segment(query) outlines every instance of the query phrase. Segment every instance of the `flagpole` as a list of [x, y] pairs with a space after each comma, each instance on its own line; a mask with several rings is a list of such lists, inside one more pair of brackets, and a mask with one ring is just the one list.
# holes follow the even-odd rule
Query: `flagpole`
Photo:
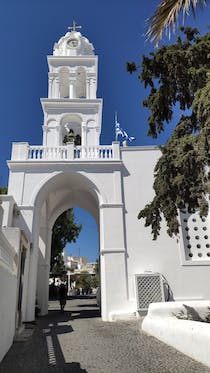
[[115, 111], [115, 141], [117, 141], [117, 139], [118, 135], [116, 130], [117, 118], [117, 111]]

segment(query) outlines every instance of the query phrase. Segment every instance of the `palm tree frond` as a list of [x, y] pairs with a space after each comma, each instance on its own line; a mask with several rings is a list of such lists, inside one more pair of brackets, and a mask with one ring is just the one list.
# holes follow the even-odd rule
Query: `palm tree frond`
[[189, 10], [191, 9], [194, 15], [196, 6], [200, 5], [201, 6], [206, 5], [206, 0], [163, 0], [156, 10], [154, 15], [148, 20], [150, 25], [147, 32], [147, 36], [151, 41], [155, 41], [156, 47], [162, 36], [164, 29], [168, 31], [170, 37], [171, 28], [175, 30], [176, 26], [176, 22], [177, 22], [180, 11], [183, 10], [183, 14], [189, 14]]

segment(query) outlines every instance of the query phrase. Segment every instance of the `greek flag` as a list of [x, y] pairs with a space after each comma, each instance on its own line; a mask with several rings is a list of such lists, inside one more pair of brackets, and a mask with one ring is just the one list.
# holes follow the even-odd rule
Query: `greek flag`
[[122, 128], [121, 128], [119, 123], [116, 121], [115, 123], [115, 127], [116, 141], [117, 141], [118, 136], [120, 136], [124, 137], [124, 132]]
[[124, 136], [126, 139], [127, 140], [130, 142], [134, 141], [136, 139], [134, 138], [136, 137], [130, 136], [125, 132], [127, 131], [122, 131], [124, 132]]
[[123, 130], [120, 126], [119, 122], [117, 120], [117, 113], [115, 113], [115, 134], [116, 142], [119, 135], [120, 136], [121, 136], [130, 142], [131, 142], [136, 139], [134, 138], [136, 137], [130, 136], [128, 135], [126, 131]]

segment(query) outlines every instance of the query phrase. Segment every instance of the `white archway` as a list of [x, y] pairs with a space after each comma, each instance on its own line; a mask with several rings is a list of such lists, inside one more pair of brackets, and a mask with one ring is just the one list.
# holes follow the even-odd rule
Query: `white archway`
[[114, 200], [110, 199], [113, 197], [113, 186], [118, 178], [108, 172], [103, 174], [104, 184], [101, 183], [100, 171], [95, 164], [92, 168], [86, 167], [82, 171], [75, 163], [75, 167], [71, 166], [69, 171], [67, 165], [65, 165], [62, 172], [54, 172], [49, 169], [48, 174], [39, 174], [38, 183], [35, 183], [35, 177], [32, 178], [33, 182], [33, 187], [30, 183], [31, 197], [28, 201], [30, 206], [26, 209], [26, 213], [27, 219], [30, 223], [31, 240], [30, 269], [27, 300], [27, 321], [34, 320], [34, 312], [36, 295], [40, 306], [42, 315], [48, 313], [48, 283], [50, 268], [51, 232], [52, 227], [57, 217], [64, 211], [70, 207], [77, 206], [83, 208], [92, 214], [98, 224], [100, 255], [101, 299], [101, 311], [103, 320], [110, 320], [113, 314], [126, 306], [128, 299], [128, 279], [126, 263], [127, 259], [126, 255], [124, 217], [124, 208], [121, 202], [121, 194], [116, 193], [117, 189], [115, 187]]
[[[36, 292], [36, 297], [41, 310], [42, 316], [48, 312], [48, 294], [51, 248], [51, 240], [52, 228], [57, 217], [63, 212], [71, 207], [78, 206], [88, 211], [95, 219], [99, 228], [99, 205], [102, 201], [102, 197], [96, 185], [89, 179], [85, 176], [79, 173], [70, 171], [72, 172], [65, 172], [54, 175], [49, 179], [42, 183], [37, 189], [36, 196], [33, 197], [33, 203], [36, 207], [34, 219], [33, 240], [35, 246], [37, 246], [37, 252], [38, 258], [34, 263], [37, 267], [37, 286], [35, 290], [35, 284], [29, 284], [29, 292]], [[29, 282], [33, 280], [30, 278]], [[100, 230], [98, 227], [98, 233]]]

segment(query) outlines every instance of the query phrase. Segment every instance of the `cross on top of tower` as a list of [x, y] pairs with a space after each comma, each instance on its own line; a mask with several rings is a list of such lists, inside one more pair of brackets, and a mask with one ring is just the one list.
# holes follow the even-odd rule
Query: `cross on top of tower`
[[73, 31], [77, 31], [77, 29], [81, 29], [83, 27], [81, 26], [77, 26], [77, 24], [74, 20], [73, 22], [73, 26], [69, 26], [68, 29]]

